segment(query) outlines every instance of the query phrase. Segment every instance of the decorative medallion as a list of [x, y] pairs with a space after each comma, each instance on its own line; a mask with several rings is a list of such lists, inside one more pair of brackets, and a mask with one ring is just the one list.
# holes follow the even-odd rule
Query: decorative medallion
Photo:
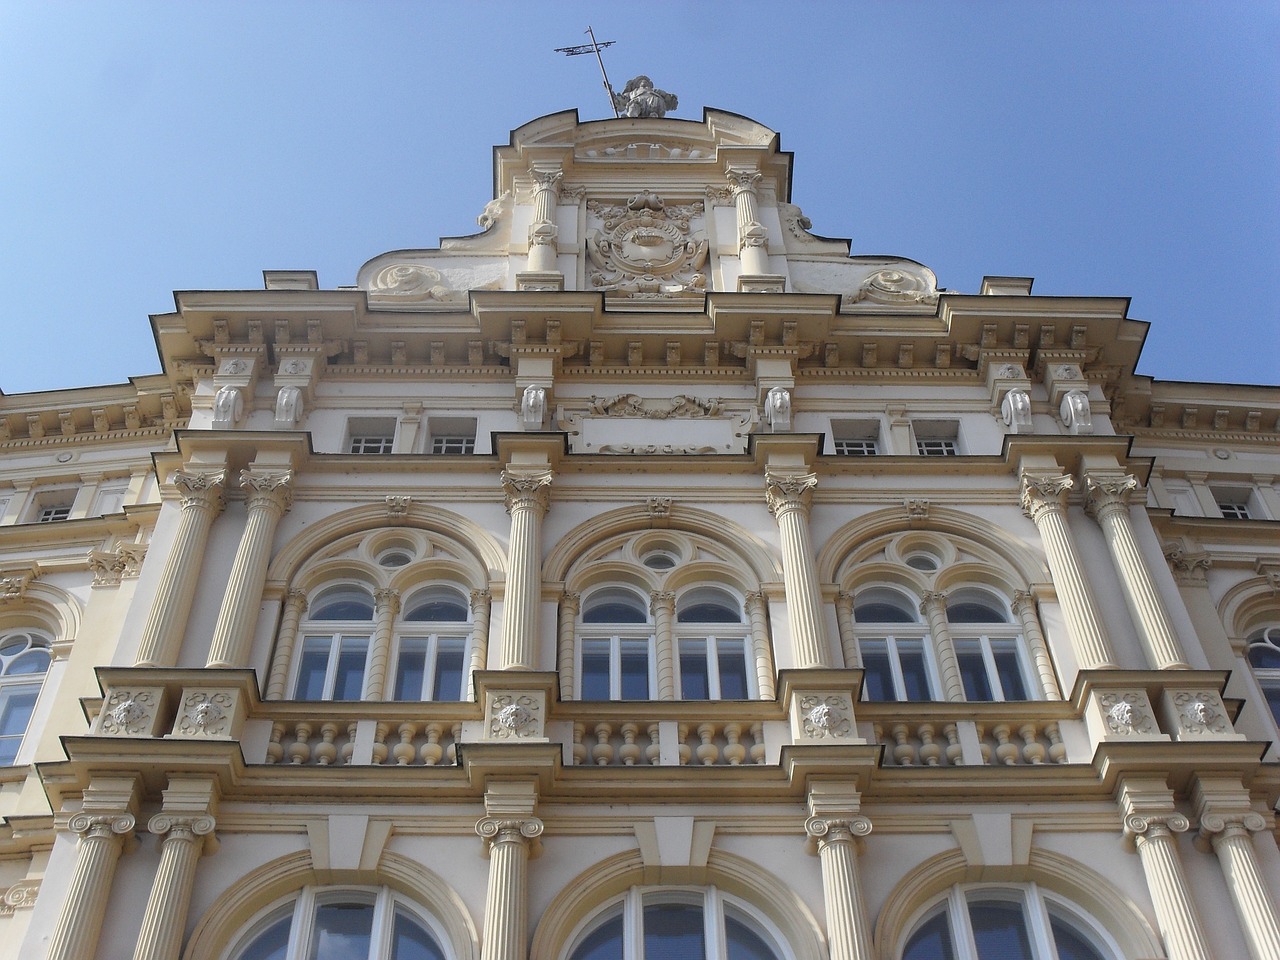
[[691, 236], [690, 219], [704, 215], [705, 206], [702, 201], [670, 206], [659, 196], [645, 189], [620, 205], [591, 200], [587, 209], [602, 221], [601, 228], [590, 230], [587, 237], [587, 254], [593, 266], [589, 282], [596, 289], [636, 299], [668, 297], [683, 294], [701, 294], [706, 288], [706, 276], [701, 272], [707, 260], [708, 243], [703, 235]]

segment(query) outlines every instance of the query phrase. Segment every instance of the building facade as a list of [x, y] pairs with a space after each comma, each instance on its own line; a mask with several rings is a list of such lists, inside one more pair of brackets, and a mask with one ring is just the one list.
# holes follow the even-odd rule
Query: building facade
[[820, 237], [789, 198], [793, 159], [764, 125], [718, 110], [684, 121], [655, 110], [593, 123], [563, 112], [525, 124], [494, 152], [495, 193], [475, 235], [371, 259], [350, 288], [322, 290], [308, 271], [266, 271], [264, 290], [177, 293], [175, 311], [151, 318], [164, 372], [117, 386], [0, 397], [0, 889], [0, 956], [57, 960], [268, 960], [373, 958], [473, 960], [1006, 958], [1124, 960], [1279, 957], [1276, 724], [1280, 711], [1280, 388], [1153, 381], [1134, 372], [1147, 327], [1117, 298], [1032, 296], [1030, 279], [988, 276], [974, 295], [940, 289], [930, 269], [904, 258], [851, 256], [848, 242]]

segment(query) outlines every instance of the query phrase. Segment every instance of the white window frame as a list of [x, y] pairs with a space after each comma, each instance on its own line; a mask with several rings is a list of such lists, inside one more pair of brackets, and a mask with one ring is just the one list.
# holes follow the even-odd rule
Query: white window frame
[[831, 420], [831, 428], [834, 454], [838, 456], [878, 456], [881, 452], [881, 426], [879, 421], [874, 419], [841, 419]]
[[1226, 520], [1246, 520], [1261, 519], [1262, 515], [1258, 502], [1253, 490], [1245, 487], [1229, 487], [1211, 486], [1210, 490], [1220, 515]]
[[395, 695], [403, 668], [403, 655], [416, 646], [420, 646], [424, 653], [423, 682], [418, 696], [396, 702], [432, 702], [439, 701], [436, 670], [441, 644], [456, 642], [461, 652], [461, 684], [457, 703], [466, 699], [466, 683], [467, 665], [471, 641], [469, 624], [440, 623], [441, 629], [431, 632], [408, 630], [410, 626], [426, 625], [434, 622], [428, 621], [416, 621], [403, 625], [405, 635], [397, 637], [390, 699], [396, 700]]
[[323, 692], [319, 700], [333, 701], [339, 660], [344, 642], [362, 643], [364, 647], [364, 663], [361, 682], [362, 688], [368, 676], [369, 658], [372, 648], [372, 623], [367, 621], [333, 622], [319, 621], [338, 628], [327, 634], [319, 629], [303, 629], [300, 633], [289, 689], [293, 691], [293, 699], [298, 699], [298, 684], [304, 657], [309, 641], [326, 641], [329, 645]]
[[351, 417], [347, 423], [347, 441], [344, 448], [344, 452], [355, 455], [382, 455], [394, 452], [398, 423], [395, 417]]
[[[1016, 626], [1007, 624], [950, 624], [953, 645], [958, 657], [976, 647], [982, 658], [992, 696], [991, 701], [979, 700], [970, 702], [1004, 702], [1010, 699], [1005, 694], [995, 659], [995, 647], [1011, 647], [1017, 659], [1018, 671], [1029, 700], [1043, 699], [1043, 694], [1030, 671], [1024, 638]], [[981, 632], [968, 631], [965, 627], [977, 627]]]
[[385, 960], [390, 954], [396, 909], [401, 908], [433, 936], [445, 957], [454, 956], [449, 940], [438, 920], [414, 902], [384, 886], [317, 887], [308, 885], [293, 895], [291, 909], [288, 899], [261, 910], [246, 927], [227, 956], [232, 960], [241, 960], [257, 938], [287, 915], [291, 917], [285, 960], [307, 960], [315, 944], [315, 919], [317, 908], [332, 903], [372, 903], [373, 909], [370, 960]]
[[35, 695], [30, 714], [20, 733], [4, 733], [0, 727], [0, 741], [16, 741], [12, 766], [21, 766], [20, 761], [32, 723], [38, 715], [39, 701], [53, 656], [51, 638], [42, 631], [21, 627], [0, 633], [0, 644], [11, 638], [24, 635], [29, 638], [27, 644], [15, 653], [0, 659], [0, 669], [6, 670], [11, 661], [35, 649], [41, 649], [49, 655], [50, 661], [43, 672], [16, 674], [0, 673], [0, 716], [2, 716], [12, 698], [28, 693]]
[[39, 523], [60, 522], [68, 519], [72, 508], [70, 504], [57, 503], [39, 506], [35, 520]]
[[911, 421], [914, 449], [917, 456], [950, 457], [959, 456], [961, 451], [960, 430], [959, 420], [954, 419], [932, 420], [923, 419]]
[[[735, 647], [730, 652], [734, 654], [741, 653], [747, 685], [747, 699], [754, 700], [759, 698], [752, 638], [746, 632], [743, 624], [708, 624], [695, 625], [706, 628], [706, 632], [691, 631], [692, 624], [685, 625], [676, 635], [676, 689], [680, 699], [684, 699], [682, 665], [686, 645], [702, 644], [701, 654], [707, 665], [707, 675], [708, 701], [716, 701], [724, 699], [721, 692], [719, 662], [722, 644]], [[691, 702], [704, 702], [699, 699]]]
[[469, 455], [475, 452], [477, 429], [477, 419], [473, 417], [428, 417], [426, 451], [433, 455]]
[[[584, 678], [583, 657], [589, 643], [607, 643], [609, 654], [609, 701], [622, 701], [622, 657], [624, 646], [643, 645], [647, 669], [649, 701], [657, 699], [657, 687], [655, 641], [651, 625], [578, 624], [579, 634], [577, 644], [576, 692], [578, 699], [582, 699], [582, 687]], [[636, 629], [621, 629], [625, 626]]]
[[[1249, 658], [1250, 650], [1255, 644], [1274, 648], [1280, 653], [1280, 624], [1266, 624], [1248, 633], [1246, 640], [1245, 657], [1264, 697], [1264, 710], [1271, 715], [1278, 728], [1280, 728], [1280, 667], [1269, 668], [1254, 665]], [[1277, 705], [1273, 707], [1270, 694], [1274, 691], [1277, 698]]]
[[[865, 655], [868, 644], [883, 643], [888, 660], [894, 688], [895, 699], [890, 701], [866, 701], [877, 702], [922, 703], [940, 701], [940, 684], [933, 642], [926, 626], [922, 624], [915, 625], [908, 623], [876, 624], [857, 623], [859, 650]], [[919, 645], [923, 658], [930, 696], [924, 701], [909, 701], [906, 696], [905, 679], [900, 660], [899, 643]], [[878, 626], [897, 629], [874, 629]]]

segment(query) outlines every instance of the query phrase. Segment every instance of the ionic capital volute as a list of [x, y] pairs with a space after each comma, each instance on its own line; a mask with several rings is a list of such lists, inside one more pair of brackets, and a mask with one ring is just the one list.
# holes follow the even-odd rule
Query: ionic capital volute
[[527, 846], [531, 857], [540, 852], [540, 837], [544, 830], [543, 820], [529, 815], [528, 817], [484, 817], [477, 822], [475, 829], [484, 842], [485, 855], [489, 856], [494, 845], [505, 843], [518, 843]]
[[217, 841], [214, 831], [216, 826], [216, 819], [211, 814], [174, 814], [162, 812], [149, 819], [147, 827], [149, 832], [163, 838], [196, 843], [201, 845], [204, 853], [212, 853], [216, 849]]
[[1215, 846], [1223, 840], [1232, 837], [1243, 837], [1248, 838], [1250, 834], [1265, 831], [1268, 826], [1267, 819], [1261, 814], [1254, 811], [1241, 811], [1225, 813], [1205, 813], [1200, 816], [1196, 845], [1203, 850], [1211, 845]]
[[1131, 813], [1124, 818], [1123, 828], [1126, 838], [1137, 841], [1170, 836], [1174, 833], [1181, 833], [1187, 831], [1191, 825], [1189, 819], [1181, 813], [1171, 811], [1166, 813], [1152, 814]]
[[810, 816], [805, 822], [804, 827], [811, 853], [819, 853], [827, 844], [856, 843], [871, 833], [873, 826], [868, 818], [855, 814], [827, 814]]
[[135, 817], [129, 813], [88, 813], [82, 812], [74, 815], [68, 820], [68, 829], [84, 839], [131, 839], [136, 824]]

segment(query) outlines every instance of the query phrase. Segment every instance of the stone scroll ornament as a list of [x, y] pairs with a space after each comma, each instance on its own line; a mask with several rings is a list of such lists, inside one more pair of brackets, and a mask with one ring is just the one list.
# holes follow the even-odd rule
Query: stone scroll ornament
[[640, 299], [704, 293], [707, 281], [703, 269], [707, 261], [709, 246], [706, 237], [691, 235], [690, 219], [704, 214], [704, 201], [669, 206], [662, 197], [645, 190], [618, 205], [589, 200], [587, 209], [602, 221], [601, 228], [592, 229], [586, 237], [587, 253], [593, 267], [590, 280], [594, 289]]

